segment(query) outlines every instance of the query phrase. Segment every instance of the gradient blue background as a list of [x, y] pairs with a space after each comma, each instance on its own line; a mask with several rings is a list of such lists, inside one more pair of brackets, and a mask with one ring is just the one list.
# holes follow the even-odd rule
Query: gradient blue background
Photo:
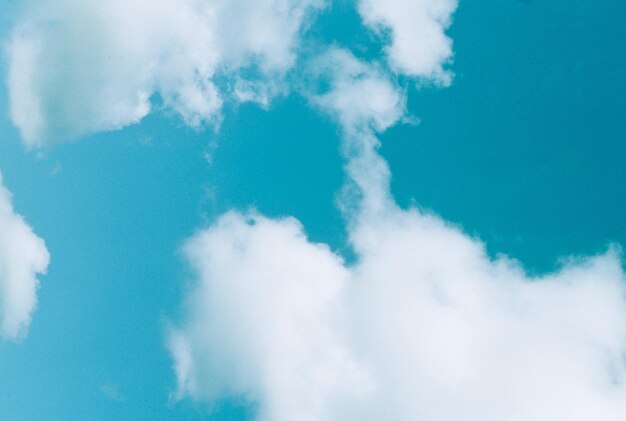
[[[0, 167], [17, 209], [46, 241], [52, 258], [49, 274], [42, 278], [38, 308], [26, 340], [20, 344], [0, 342], [0, 420], [205, 419], [210, 409], [187, 402], [167, 403], [176, 383], [164, 342], [166, 321], [176, 318], [188, 278], [179, 250], [183, 240], [227, 209], [253, 207], [270, 216], [293, 215], [303, 222], [312, 240], [328, 242], [337, 251], [348, 255], [341, 216], [333, 203], [343, 181], [336, 128], [294, 96], [276, 101], [268, 112], [251, 105], [227, 110], [220, 133], [192, 131], [176, 119], [156, 113], [135, 126], [39, 152], [26, 152], [9, 120], [6, 87], [0, 90]], [[553, 270], [562, 256], [597, 253], [613, 241], [626, 245], [626, 115], [626, 25], [626, 3], [615, 0], [588, 1], [576, 0], [541, 1], [489, 0], [482, 2], [462, 1], [450, 33], [455, 42], [454, 85], [446, 90], [429, 88], [410, 92], [409, 109], [422, 120], [420, 125], [395, 127], [384, 134], [382, 152], [391, 165], [393, 193], [403, 206], [413, 203], [436, 212], [484, 241], [492, 254], [505, 253], [521, 260], [532, 274]], [[348, 1], [342, 1], [312, 29], [317, 37], [357, 46], [357, 54], [375, 54], [378, 48], [362, 30]], [[219, 404], [210, 420], [247, 419], [242, 401]], [[6, 36], [12, 20], [9, 14], [0, 19], [2, 36]], [[113, 399], [101, 390], [116, 388], [120, 399]], [[202, 155], [212, 150], [212, 166]], [[3, 62], [1, 78], [6, 81], [6, 66]]]

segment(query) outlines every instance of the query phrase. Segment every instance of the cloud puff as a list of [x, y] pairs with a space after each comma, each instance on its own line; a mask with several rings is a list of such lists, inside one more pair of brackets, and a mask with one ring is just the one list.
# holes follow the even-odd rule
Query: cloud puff
[[258, 215], [230, 213], [189, 241], [184, 251], [196, 277], [185, 304], [185, 319], [169, 333], [178, 381], [178, 396], [210, 401], [229, 396], [241, 396], [258, 406], [257, 419], [374, 420], [520, 420], [588, 419], [621, 420], [626, 409], [626, 280], [617, 246], [598, 256], [565, 260], [560, 271], [540, 277], [529, 277], [519, 263], [506, 257], [489, 258], [482, 243], [434, 215], [415, 209], [400, 209], [389, 194], [389, 169], [379, 153], [375, 134], [402, 118], [403, 94], [376, 66], [361, 62], [343, 50], [333, 50], [321, 57], [313, 74], [324, 75], [326, 90], [311, 94], [310, 101], [333, 116], [342, 128], [352, 193], [345, 195], [350, 241], [356, 254], [356, 262], [348, 266], [325, 246], [308, 242], [301, 226], [294, 219], [270, 220]]
[[37, 274], [42, 274], [46, 272], [50, 257], [43, 240], [35, 235], [32, 230], [20, 215], [15, 213], [12, 206], [10, 192], [4, 187], [0, 175], [0, 336], [9, 339], [18, 339], [24, 335], [31, 320], [31, 316], [36, 306], [36, 292], [38, 285]]
[[[14, 29], [8, 46], [10, 111], [12, 120], [19, 129], [24, 143], [30, 147], [37, 147], [99, 131], [113, 130], [137, 122], [151, 111], [153, 96], [158, 95], [166, 106], [178, 113], [191, 126], [219, 122], [219, 113], [226, 94], [238, 100], [253, 100], [266, 103], [270, 97], [281, 90], [281, 78], [293, 65], [301, 34], [314, 11], [324, 7], [324, 0], [258, 0], [161, 0], [157, 2], [146, 0], [91, 2], [76, 0], [40, 0], [24, 6], [21, 19]], [[221, 76], [230, 80], [220, 89], [215, 82]]]
[[413, 77], [419, 77], [445, 86], [451, 82], [451, 73], [443, 67], [452, 59], [452, 40], [446, 36], [445, 31], [451, 23], [451, 17], [458, 4], [458, 0], [360, 0], [358, 4], [359, 12], [365, 24], [381, 35], [383, 39], [387, 40], [386, 54], [391, 65], [397, 72]]
[[385, 69], [375, 64], [363, 62], [354, 56], [350, 51], [336, 47], [332, 47], [311, 60], [307, 69], [307, 73], [312, 80], [317, 82], [312, 87], [322, 85], [323, 89], [305, 92], [309, 100], [322, 111], [334, 117], [338, 117], [343, 128], [354, 130], [366, 127], [371, 127], [378, 131], [382, 132], [397, 122], [405, 113], [405, 102], [404, 93], [396, 86], [389, 83]]
[[230, 212], [220, 218], [216, 225], [198, 234], [186, 244], [185, 254], [200, 279], [186, 303], [189, 319], [182, 330], [174, 331], [170, 339], [170, 348], [175, 358], [179, 397], [186, 395], [199, 399], [211, 400], [230, 395], [242, 395], [261, 403], [259, 418], [265, 420], [329, 420], [346, 399], [363, 391], [363, 374], [346, 347], [343, 329], [339, 326], [345, 323], [341, 296], [349, 281], [350, 273], [327, 246], [308, 242], [299, 223], [294, 219], [271, 220], [254, 213], [246, 215]]

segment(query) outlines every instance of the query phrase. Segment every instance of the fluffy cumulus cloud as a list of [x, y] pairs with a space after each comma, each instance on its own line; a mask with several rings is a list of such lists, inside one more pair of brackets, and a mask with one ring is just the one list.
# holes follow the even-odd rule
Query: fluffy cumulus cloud
[[[271, 96], [281, 91], [281, 78], [294, 64], [300, 37], [315, 11], [324, 6], [324, 0], [158, 0], [114, 0], [103, 2], [72, 0], [40, 0], [26, 3], [8, 45], [10, 110], [12, 119], [27, 146], [34, 147], [75, 138], [97, 131], [113, 130], [137, 122], [150, 112], [157, 95], [166, 107], [173, 110], [192, 126], [218, 122], [225, 95], [244, 102], [250, 100], [266, 103]], [[228, 79], [220, 88], [215, 81], [222, 76]]]
[[42, 274], [46, 272], [49, 261], [49, 254], [42, 239], [36, 236], [22, 217], [14, 212], [12, 205], [10, 192], [4, 187], [0, 175], [0, 336], [9, 339], [20, 339], [24, 334], [31, 320], [31, 316], [36, 306], [36, 294], [38, 285], [37, 274]]
[[229, 395], [243, 395], [262, 403], [258, 418], [269, 420], [315, 420], [330, 419], [349, 397], [357, 396], [364, 391], [363, 373], [347, 347], [342, 327], [346, 322], [341, 298], [349, 281], [350, 273], [326, 246], [308, 242], [299, 223], [295, 219], [271, 220], [253, 213], [247, 215], [231, 212], [220, 218], [216, 225], [192, 238], [185, 247], [186, 255], [201, 280], [188, 299], [189, 318], [184, 331], [174, 331], [170, 339], [170, 347], [175, 355], [179, 394], [210, 400]]
[[375, 31], [387, 40], [386, 54], [391, 65], [397, 72], [431, 81], [439, 84], [448, 85], [451, 81], [451, 73], [444, 67], [452, 59], [452, 40], [446, 36], [445, 31], [451, 23], [451, 17], [458, 4], [458, 0], [359, 0], [359, 11], [365, 24]]
[[326, 91], [310, 93], [310, 103], [333, 116], [342, 128], [350, 187], [344, 198], [351, 242], [357, 261], [349, 266], [325, 246], [308, 241], [301, 226], [294, 219], [270, 220], [256, 214], [227, 213], [213, 226], [196, 234], [184, 249], [197, 278], [185, 302], [186, 318], [170, 334], [170, 346], [176, 365], [179, 396], [208, 401], [241, 395], [258, 406], [258, 420], [312, 419], [317, 420], [530, 420], [622, 420], [626, 405], [626, 280], [617, 246], [598, 256], [566, 260], [559, 271], [538, 278], [527, 275], [519, 263], [506, 257], [489, 258], [482, 243], [434, 215], [415, 209], [400, 209], [389, 194], [389, 169], [377, 150], [376, 134], [403, 117], [404, 95], [377, 66], [361, 62], [344, 50], [332, 49], [314, 62], [312, 74], [324, 76]]
[[259, 420], [340, 420], [344, 419], [445, 420], [479, 419], [484, 420], [621, 420], [626, 406], [625, 364], [626, 340], [626, 304], [624, 300], [624, 277], [616, 251], [567, 264], [557, 273], [535, 279], [527, 277], [516, 263], [504, 258], [490, 261], [481, 244], [437, 218], [414, 211], [390, 210], [382, 219], [358, 227], [358, 264], [348, 267], [325, 247], [308, 241], [295, 220], [271, 221], [255, 215], [227, 214], [213, 227], [197, 235], [187, 246], [188, 256], [198, 274], [198, 282], [187, 298], [188, 320], [169, 337], [179, 381], [178, 393], [209, 402], [225, 396], [242, 396], [259, 405]]

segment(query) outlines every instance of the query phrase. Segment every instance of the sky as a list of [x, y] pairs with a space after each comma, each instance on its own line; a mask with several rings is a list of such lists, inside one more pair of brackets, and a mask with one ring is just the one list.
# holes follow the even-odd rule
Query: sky
[[96, 2], [37, 0], [17, 2], [0, 1], [0, 35], [3, 54], [0, 69], [0, 393], [0, 419], [17, 420], [295, 420], [621, 420], [626, 409], [626, 279], [622, 246], [626, 244], [626, 187], [623, 165], [626, 158], [625, 5], [619, 1], [417, 0], [145, 0]]

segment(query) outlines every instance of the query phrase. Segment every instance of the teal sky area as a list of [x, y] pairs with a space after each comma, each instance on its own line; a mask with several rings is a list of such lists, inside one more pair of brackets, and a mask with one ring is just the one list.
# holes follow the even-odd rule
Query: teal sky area
[[[184, 240], [228, 209], [255, 208], [267, 216], [293, 216], [300, 220], [313, 241], [326, 243], [349, 259], [345, 227], [335, 202], [344, 180], [337, 127], [295, 95], [275, 100], [267, 111], [253, 104], [227, 108], [219, 131], [191, 129], [166, 112], [152, 114], [137, 125], [37, 151], [26, 150], [10, 120], [6, 85], [0, 89], [0, 168], [17, 210], [46, 242], [52, 258], [48, 274], [41, 278], [37, 309], [27, 337], [20, 343], [0, 342], [0, 420], [126, 419], [166, 420], [246, 420], [252, 411], [237, 402], [225, 402], [213, 409], [186, 401], [170, 402], [176, 383], [164, 337], [168, 322], [180, 316], [180, 301], [189, 285], [189, 274], [179, 250]], [[612, 243], [626, 245], [626, 117], [626, 25], [626, 2], [488, 0], [484, 2], [461, 1], [449, 33], [454, 42], [453, 85], [447, 88], [410, 86], [409, 110], [421, 123], [394, 127], [382, 135], [382, 153], [392, 169], [392, 192], [402, 206], [413, 204], [436, 213], [484, 241], [492, 256], [502, 252], [521, 261], [530, 273], [543, 273], [557, 269], [560, 257], [596, 254]], [[317, 36], [362, 46], [355, 54], [369, 54], [378, 47], [357, 24], [349, 3], [341, 2], [311, 29]], [[2, 34], [7, 34], [10, 23], [2, 20]], [[6, 80], [7, 65], [3, 62], [0, 78]]]

